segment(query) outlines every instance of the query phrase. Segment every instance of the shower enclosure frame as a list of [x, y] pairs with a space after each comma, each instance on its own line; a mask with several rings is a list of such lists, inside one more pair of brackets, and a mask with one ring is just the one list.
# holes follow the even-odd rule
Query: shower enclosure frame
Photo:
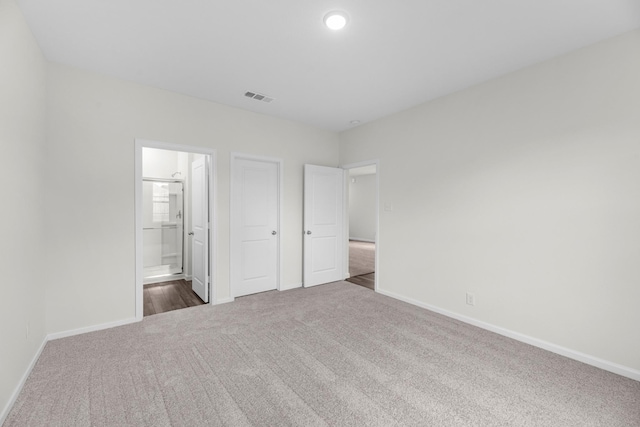
[[[171, 184], [172, 183], [181, 184], [182, 198], [182, 205], [180, 211], [182, 227], [182, 232], [179, 241], [181, 248], [180, 254], [181, 262], [181, 272], [162, 274], [155, 276], [149, 276], [149, 278], [158, 278], [157, 282], [147, 282], [150, 283], [154, 283], [183, 278], [185, 273], [185, 197], [184, 193], [185, 185], [185, 181], [182, 179], [160, 178], [146, 177], [142, 178], [144, 188], [144, 182], [154, 182]], [[148, 228], [143, 225], [143, 235], [145, 230], [152, 229], [169, 229], [173, 227]], [[144, 276], [144, 264], [143, 266], [143, 280], [146, 285], [148, 276]], [[143, 250], [144, 248], [144, 237], [143, 239]], [[175, 227], [177, 230], [177, 225]]]

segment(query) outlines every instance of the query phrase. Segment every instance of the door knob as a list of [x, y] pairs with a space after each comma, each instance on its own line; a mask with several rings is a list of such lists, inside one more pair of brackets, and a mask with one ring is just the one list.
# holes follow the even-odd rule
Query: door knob
[[275, 230], [271, 232], [272, 235], [276, 235], [277, 233]]
[[312, 233], [309, 229], [306, 233], [307, 235], [311, 235]]
[[194, 235], [194, 232], [189, 232], [188, 235], [192, 235], [190, 236]]

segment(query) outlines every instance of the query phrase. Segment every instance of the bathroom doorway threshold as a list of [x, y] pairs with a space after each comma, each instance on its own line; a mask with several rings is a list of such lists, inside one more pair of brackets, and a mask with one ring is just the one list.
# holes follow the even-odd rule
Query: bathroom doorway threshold
[[182, 279], [158, 283], [146, 284], [143, 291], [144, 295], [144, 317], [165, 312], [206, 304], [191, 290], [191, 281], [187, 281]]

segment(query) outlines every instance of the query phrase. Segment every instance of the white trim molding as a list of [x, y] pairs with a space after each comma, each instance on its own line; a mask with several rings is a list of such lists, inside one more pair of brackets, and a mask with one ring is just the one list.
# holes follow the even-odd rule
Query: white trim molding
[[209, 189], [209, 217], [211, 221], [209, 260], [210, 270], [214, 274], [210, 274], [209, 304], [218, 303], [216, 299], [217, 289], [217, 269], [216, 262], [218, 250], [217, 245], [217, 223], [218, 219], [217, 210], [217, 153], [215, 149], [140, 139], [136, 138], [134, 142], [135, 176], [134, 186], [135, 190], [135, 319], [139, 321], [143, 320], [143, 257], [142, 224], [142, 181], [143, 177], [142, 164], [142, 148], [152, 148], [189, 153], [204, 154], [207, 158]]
[[134, 323], [139, 321], [135, 318], [131, 318], [118, 321], [65, 331], [49, 334], [44, 337], [42, 342], [10, 397], [7, 403], [0, 413], [0, 426], [2, 426], [14, 405], [28, 378], [40, 357], [47, 343], [50, 341], [82, 334]]
[[40, 346], [36, 352], [23, 375], [20, 379], [13, 392], [10, 397], [5, 406], [0, 413], [0, 426], [2, 426], [6, 420], [26, 382], [37, 362], [48, 341], [48, 337], [45, 336]]
[[138, 318], [131, 318], [112, 322], [95, 325], [91, 326], [49, 334], [47, 337], [47, 341], [55, 340], [83, 334], [126, 325], [138, 322]]
[[186, 281], [186, 276], [183, 274], [174, 274], [170, 275], [166, 275], [161, 277], [152, 277], [148, 279], [144, 279], [143, 281], [143, 285], [153, 284], [158, 283], [162, 283], [172, 281], [185, 279]]
[[640, 371], [609, 361], [539, 339], [466, 316], [428, 304], [419, 301], [412, 298], [391, 292], [379, 289], [378, 292], [383, 295], [432, 311], [463, 322], [507, 337], [560, 355], [628, 378], [633, 380], [640, 381]]
[[54, 340], [83, 334], [87, 333], [135, 323], [139, 321], [136, 317], [117, 321], [81, 328], [53, 333], [46, 335], [23, 375], [17, 385], [7, 403], [0, 413], [0, 426], [2, 426], [6, 419], [22, 389], [48, 342]]

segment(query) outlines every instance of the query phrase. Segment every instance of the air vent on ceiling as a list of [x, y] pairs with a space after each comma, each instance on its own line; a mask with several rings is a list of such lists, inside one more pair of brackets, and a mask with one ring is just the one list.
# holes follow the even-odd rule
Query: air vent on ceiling
[[259, 93], [247, 91], [245, 94], [246, 97], [251, 98], [255, 100], [262, 101], [268, 103], [274, 101], [274, 98]]

